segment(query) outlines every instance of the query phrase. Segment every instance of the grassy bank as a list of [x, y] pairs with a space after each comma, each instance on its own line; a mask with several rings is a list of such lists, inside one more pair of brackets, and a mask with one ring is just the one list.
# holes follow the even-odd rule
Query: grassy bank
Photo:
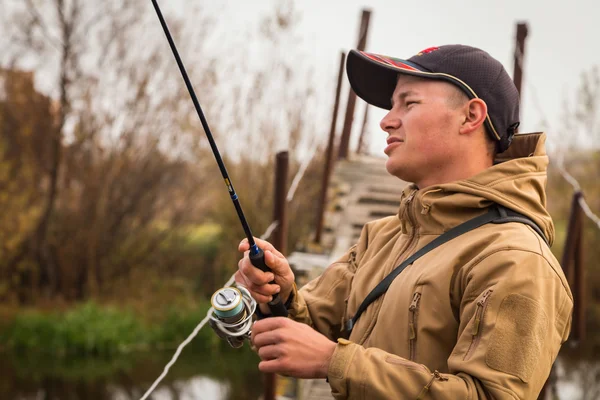
[[[191, 333], [196, 326], [206, 315], [210, 304], [206, 303], [193, 307], [167, 308], [155, 313], [151, 321], [139, 314], [126, 308], [102, 305], [90, 301], [73, 307], [67, 311], [55, 311], [45, 312], [34, 310], [20, 312], [0, 326], [0, 342], [4, 350], [26, 353], [41, 353], [57, 356], [95, 356], [104, 357], [138, 350], [174, 348]], [[216, 350], [222, 345], [220, 340], [208, 326], [202, 329], [190, 345], [203, 351]]]

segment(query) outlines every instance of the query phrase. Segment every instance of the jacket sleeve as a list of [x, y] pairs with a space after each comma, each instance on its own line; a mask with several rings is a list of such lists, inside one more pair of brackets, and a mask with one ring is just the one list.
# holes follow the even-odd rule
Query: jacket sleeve
[[352, 279], [356, 270], [356, 257], [357, 245], [355, 245], [334, 263], [327, 267], [325, 271], [317, 278], [307, 284], [300, 290], [294, 285], [292, 302], [289, 308], [289, 317], [297, 321], [310, 325], [316, 330], [334, 341], [339, 337], [340, 331], [346, 308], [346, 302], [349, 295]]
[[431, 371], [425, 366], [375, 348], [365, 348], [355, 343], [339, 339], [327, 374], [335, 399], [535, 399], [543, 386], [562, 343], [567, 339], [571, 324], [572, 296], [560, 271], [541, 254], [520, 250], [506, 249], [481, 258], [463, 267], [452, 282], [451, 293], [462, 293], [455, 303], [460, 323], [456, 344], [448, 360], [448, 374]]

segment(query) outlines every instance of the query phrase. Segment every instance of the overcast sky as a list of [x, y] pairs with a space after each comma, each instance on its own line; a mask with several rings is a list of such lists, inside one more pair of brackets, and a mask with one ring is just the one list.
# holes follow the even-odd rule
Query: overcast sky
[[[382, 54], [406, 58], [425, 48], [437, 45], [459, 43], [480, 47], [502, 62], [511, 76], [513, 72], [513, 58], [516, 23], [522, 21], [527, 22], [529, 30], [526, 47], [520, 132], [540, 130], [544, 114], [548, 120], [550, 140], [554, 141], [560, 122], [561, 110], [566, 97], [571, 99], [579, 83], [581, 73], [600, 63], [600, 25], [598, 21], [600, 7], [598, 1], [586, 0], [558, 1], [554, 0], [453, 1], [431, 0], [427, 1], [349, 0], [304, 0], [295, 2], [301, 18], [297, 32], [308, 59], [302, 61], [313, 65], [318, 78], [324, 81], [323, 90], [328, 90], [332, 99], [340, 51], [356, 47], [361, 10], [366, 7], [372, 11], [367, 50]], [[238, 0], [226, 0], [211, 2], [198, 0], [207, 7], [218, 9], [220, 19], [215, 29], [234, 40], [243, 37], [249, 26], [255, 26], [274, 4], [275, 0], [254, 1]], [[384, 112], [373, 108], [370, 113], [371, 150], [383, 156], [384, 137], [377, 125]], [[163, 0], [162, 4], [183, 14], [192, 0]], [[359, 126], [362, 119], [362, 104], [358, 105], [355, 119]], [[341, 107], [345, 109], [346, 96]]]
[[[296, 69], [311, 69], [315, 75], [317, 93], [314, 97], [322, 124], [323, 137], [328, 133], [340, 52], [356, 47], [361, 11], [365, 7], [372, 11], [367, 47], [368, 51], [407, 59], [422, 49], [437, 45], [459, 43], [480, 47], [502, 62], [509, 74], [513, 74], [513, 55], [517, 22], [526, 22], [529, 28], [524, 61], [523, 96], [521, 110], [521, 133], [547, 128], [550, 146], [560, 140], [561, 113], [565, 102], [572, 102], [583, 72], [600, 65], [600, 24], [597, 20], [600, 15], [600, 2], [592, 0], [559, 1], [555, 0], [453, 0], [405, 1], [393, 0], [296, 0], [294, 3], [300, 17], [295, 33], [297, 41], [285, 48]], [[269, 47], [256, 47], [249, 33], [256, 33], [261, 22], [281, 0], [159, 0], [167, 18], [175, 12], [193, 26], [201, 23], [196, 13], [189, 10], [196, 7], [216, 17], [212, 37], [216, 39], [210, 55], [231, 62], [245, 62], [243, 57], [249, 53], [256, 58], [276, 61], [282, 54], [269, 54]], [[368, 128], [370, 147], [373, 154], [382, 156], [386, 137], [377, 126], [385, 111], [371, 107]], [[39, 73], [36, 77], [38, 87], [47, 92], [56, 81], [52, 73]], [[359, 101], [356, 109], [354, 142], [356, 142], [364, 111], [364, 103]], [[344, 76], [344, 89], [340, 110], [345, 111], [348, 85]], [[190, 61], [199, 54], [182, 54], [182, 58]], [[158, 34], [158, 23], [147, 28]], [[288, 83], [281, 81], [281, 90], [285, 90]], [[148, 11], [154, 12], [148, 0]], [[542, 123], [545, 117], [548, 123], [546, 128]], [[154, 36], [159, 40], [163, 41], [163, 36]], [[338, 121], [341, 126], [343, 111]], [[243, 47], [238, 53], [235, 46]], [[179, 44], [183, 38], [175, 37]]]

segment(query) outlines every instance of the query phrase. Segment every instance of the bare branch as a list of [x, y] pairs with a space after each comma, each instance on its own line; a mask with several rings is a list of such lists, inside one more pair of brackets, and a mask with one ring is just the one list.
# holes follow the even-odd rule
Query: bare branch
[[41, 31], [43, 36], [47, 39], [48, 43], [56, 49], [59, 50], [62, 45], [64, 48], [64, 43], [58, 38], [50, 34], [37, 8], [32, 0], [25, 0], [25, 3], [27, 10], [30, 14], [32, 16], [34, 25], [38, 27]]

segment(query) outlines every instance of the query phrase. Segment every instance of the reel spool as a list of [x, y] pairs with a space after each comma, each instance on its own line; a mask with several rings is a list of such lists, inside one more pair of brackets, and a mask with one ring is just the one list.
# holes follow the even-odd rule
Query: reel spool
[[241, 348], [245, 339], [250, 337], [251, 329], [253, 322], [252, 318], [256, 308], [256, 302], [245, 287], [239, 287], [228, 287], [222, 288], [216, 291], [211, 298], [211, 303], [213, 311], [209, 319], [209, 324], [220, 338], [227, 340], [230, 345], [235, 348]]

